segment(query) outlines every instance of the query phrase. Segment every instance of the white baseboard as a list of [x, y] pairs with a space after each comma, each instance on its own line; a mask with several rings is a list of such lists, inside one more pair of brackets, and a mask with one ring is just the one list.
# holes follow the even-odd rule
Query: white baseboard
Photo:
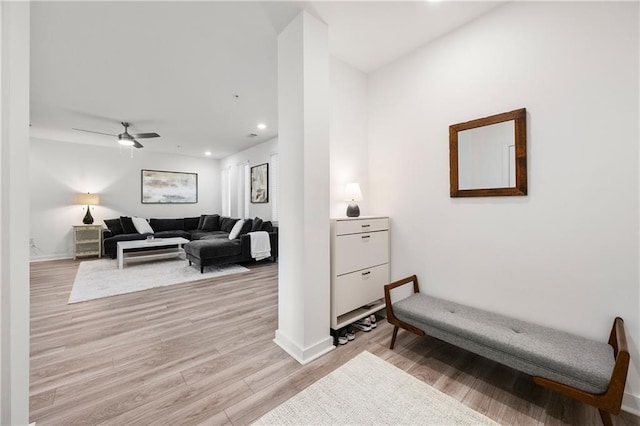
[[57, 254], [38, 255], [34, 255], [30, 257], [30, 262], [36, 262], [56, 260], [60, 260], [73, 259], [73, 255], [68, 253], [55, 253]]
[[304, 365], [320, 357], [334, 349], [333, 339], [330, 335], [315, 344], [306, 348], [301, 348], [280, 330], [276, 330], [275, 337], [273, 341], [297, 361], [301, 364]]
[[625, 392], [623, 396], [622, 407], [622, 411], [628, 412], [637, 416], [640, 416], [640, 396], [635, 395]]

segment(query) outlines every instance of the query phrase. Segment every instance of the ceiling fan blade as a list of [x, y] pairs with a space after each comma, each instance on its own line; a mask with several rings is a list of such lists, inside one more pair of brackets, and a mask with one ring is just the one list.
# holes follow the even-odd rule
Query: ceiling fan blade
[[133, 142], [134, 144], [132, 145], [136, 148], [143, 148], [143, 145], [141, 143], [134, 139]]
[[133, 134], [131, 135], [135, 138], [151, 138], [160, 137], [160, 135], [156, 133], [142, 133], [138, 134]]
[[105, 135], [112, 136], [118, 136], [115, 134], [111, 134], [100, 132], [88, 130], [76, 128], [71, 128], [74, 130], [86, 132], [92, 133]]

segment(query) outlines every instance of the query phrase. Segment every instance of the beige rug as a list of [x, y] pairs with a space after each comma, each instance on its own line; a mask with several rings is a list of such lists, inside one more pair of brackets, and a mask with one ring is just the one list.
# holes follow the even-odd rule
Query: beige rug
[[124, 269], [118, 269], [117, 260], [113, 259], [101, 259], [99, 260], [83, 261], [79, 266], [68, 302], [69, 304], [138, 291], [227, 275], [248, 272], [249, 269], [235, 264], [205, 267], [203, 275], [199, 267], [189, 266], [187, 260], [161, 260], [125, 265]]
[[258, 420], [255, 424], [262, 425], [468, 425], [497, 425], [497, 423], [403, 371], [370, 353], [365, 351], [353, 359], [282, 404]]

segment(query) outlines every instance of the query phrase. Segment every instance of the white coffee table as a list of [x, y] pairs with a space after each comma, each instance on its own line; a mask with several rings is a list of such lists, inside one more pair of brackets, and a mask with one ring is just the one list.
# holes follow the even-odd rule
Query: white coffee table
[[[156, 238], [149, 240], [121, 241], [117, 243], [117, 257], [119, 269], [123, 269], [125, 260], [153, 260], [179, 256], [183, 256], [184, 252], [183, 245], [190, 241], [181, 237], [173, 237], [171, 238]], [[139, 249], [144, 248], [149, 249], [144, 251], [127, 251], [134, 249]], [[176, 247], [168, 247], [170, 246], [178, 246]]]

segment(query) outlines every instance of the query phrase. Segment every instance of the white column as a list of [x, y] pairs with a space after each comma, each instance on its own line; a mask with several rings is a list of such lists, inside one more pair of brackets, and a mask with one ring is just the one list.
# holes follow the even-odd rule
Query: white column
[[29, 133], [29, 44], [30, 6], [28, 2], [9, 2], [1, 1], [0, 6], [0, 130], [1, 137], [0, 156], [0, 287], [0, 425], [19, 425], [28, 424], [29, 406], [29, 259], [29, 177], [28, 173]]
[[279, 298], [278, 327], [274, 341], [303, 365], [335, 348], [330, 333], [329, 309], [330, 271], [329, 174], [329, 62], [327, 25], [303, 11], [278, 36], [278, 76], [280, 177], [279, 236]]

